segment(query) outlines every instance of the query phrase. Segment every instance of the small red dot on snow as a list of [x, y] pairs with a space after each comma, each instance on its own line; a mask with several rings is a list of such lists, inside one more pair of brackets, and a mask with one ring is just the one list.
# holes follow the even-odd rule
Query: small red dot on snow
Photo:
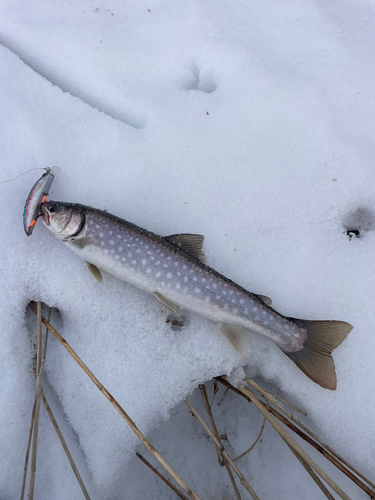
[[332, 179], [333, 182], [337, 182], [337, 179], [335, 178]]
[[150, 11], [152, 10], [148, 9], [149, 12], [152, 12]]
[[206, 115], [209, 115], [209, 112], [207, 110]]

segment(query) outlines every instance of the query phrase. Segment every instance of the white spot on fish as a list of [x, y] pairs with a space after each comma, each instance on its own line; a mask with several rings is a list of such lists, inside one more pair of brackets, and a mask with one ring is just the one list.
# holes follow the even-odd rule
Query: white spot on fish
[[241, 303], [239, 304], [244, 304], [245, 301], [242, 299], [241, 298], [239, 302]]
[[162, 263], [159, 261], [158, 261], [154, 264], [157, 266], [158, 266]]
[[175, 261], [174, 264], [176, 266], [178, 266], [179, 265], [178, 261]]
[[184, 263], [183, 268], [185, 271], [187, 267]]
[[121, 257], [117, 254], [116, 253], [115, 259], [119, 259]]
[[207, 303], [209, 303], [211, 299], [210, 296], [206, 296], [205, 301]]
[[114, 252], [113, 248], [111, 251], [112, 255]]
[[194, 279], [192, 280], [196, 282], [198, 278], [195, 276], [192, 278]]
[[173, 273], [169, 272], [166, 274], [167, 278], [170, 278], [168, 279], [172, 278], [172, 274]]
[[188, 282], [188, 278], [186, 277], [184, 277], [184, 282]]
[[181, 272], [177, 272], [177, 275], [178, 277], [181, 276]]
[[233, 293], [233, 290], [230, 290], [229, 293], [231, 295], [233, 295], [234, 291]]
[[113, 240], [111, 240], [109, 241], [110, 245], [114, 245], [115, 243], [115, 241]]
[[255, 305], [253, 308], [253, 312], [257, 312], [258, 310], [258, 309]]
[[124, 257], [121, 258], [122, 261], [126, 261], [126, 258]]
[[175, 286], [176, 289], [180, 289], [180, 285], [181, 287], [180, 283], [177, 283]]
[[152, 272], [152, 270], [153, 269], [149, 268], [146, 270], [146, 274], [147, 272], [148, 274]]
[[201, 282], [204, 283], [206, 282], [206, 279], [204, 278], [202, 278]]
[[99, 235], [100, 238], [103, 238], [104, 237], [104, 233], [102, 232], [100, 232]]
[[228, 304], [225, 304], [224, 307], [225, 310], [229, 309], [228, 308]]
[[168, 268], [169, 266], [166, 264], [163, 265], [164, 268]]
[[123, 251], [123, 247], [121, 246], [120, 245], [118, 249], [120, 252]]
[[157, 278], [161, 276], [162, 273], [159, 271], [156, 273], [156, 276]]
[[142, 259], [141, 263], [142, 261], [142, 265], [145, 265], [147, 261], [145, 260], [147, 259]]
[[106, 249], [103, 251], [107, 254], [109, 251], [110, 250]]
[[105, 242], [103, 240], [100, 244], [102, 245], [100, 246], [104, 246], [105, 244]]
[[132, 264], [136, 264], [137, 262], [138, 261], [134, 259], [132, 262]]
[[238, 309], [236, 308], [234, 308], [233, 311], [233, 313], [238, 313]]
[[200, 294], [201, 293], [201, 289], [198, 287], [197, 287], [194, 289], [195, 293]]
[[133, 254], [132, 252], [128, 252], [127, 256], [128, 254], [128, 258], [129, 256], [130, 258], [134, 255]]

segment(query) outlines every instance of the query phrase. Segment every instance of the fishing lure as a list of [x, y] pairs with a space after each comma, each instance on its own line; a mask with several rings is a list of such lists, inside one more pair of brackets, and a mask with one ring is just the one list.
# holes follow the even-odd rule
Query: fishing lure
[[46, 171], [34, 185], [31, 190], [26, 200], [23, 217], [24, 230], [27, 236], [31, 235], [37, 219], [39, 215], [41, 215], [40, 207], [45, 201], [54, 180], [55, 176], [51, 168], [45, 168]]

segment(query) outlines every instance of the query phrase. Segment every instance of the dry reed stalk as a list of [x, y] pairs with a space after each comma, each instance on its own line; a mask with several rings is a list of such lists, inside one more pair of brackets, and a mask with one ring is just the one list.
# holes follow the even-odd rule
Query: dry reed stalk
[[263, 432], [266, 421], [266, 418], [264, 418], [261, 428], [261, 429], [256, 439], [249, 449], [248, 449], [240, 455], [237, 457], [232, 460], [235, 461], [236, 461], [242, 458], [252, 450], [255, 446], [261, 437]]
[[223, 446], [220, 442], [215, 436], [200, 415], [187, 398], [185, 398], [185, 402], [193, 414], [198, 420], [204, 428], [220, 451], [223, 456], [228, 462], [240, 479], [241, 484], [246, 488], [249, 493], [250, 493], [254, 500], [259, 500], [259, 498], [248, 483], [243, 475], [228, 454]]
[[[269, 390], [264, 388], [262, 388], [263, 390], [274, 398], [280, 401], [291, 408], [295, 410], [301, 414], [306, 417], [308, 416], [307, 412], [304, 411], [300, 409], [284, 399], [280, 397], [280, 396], [273, 393]], [[246, 377], [245, 381], [249, 381], [250, 380], [256, 384], [252, 379], [247, 379]]]
[[35, 393], [35, 395], [32, 409], [30, 425], [29, 430], [25, 456], [24, 469], [22, 485], [21, 492], [20, 500], [23, 500], [25, 490], [27, 473], [29, 456], [31, 441], [34, 423], [35, 414], [37, 399], [37, 393]]
[[[199, 500], [199, 498], [190, 488], [151, 444], [141, 432], [121, 406], [109, 392], [100, 382], [71, 347], [68, 343], [47, 321], [43, 316], [41, 321], [55, 337], [64, 347], [97, 387], [105, 396], [120, 414], [124, 419], [133, 431], [155, 457], [163, 466], [189, 496], [193, 500]], [[36, 314], [36, 309], [30, 301], [29, 306]]]
[[288, 447], [308, 473], [310, 476], [321, 490], [328, 500], [335, 500], [335, 499], [318, 476], [314, 471], [303, 459], [288, 443], [286, 443]]
[[[332, 463], [364, 491], [369, 495], [372, 500], [375, 500], [375, 493], [365, 484], [349, 470], [347, 469], [333, 456], [322, 446], [316, 442], [304, 432], [282, 415], [274, 408], [270, 406], [269, 407], [268, 411], [280, 421], [304, 440], [308, 443]], [[215, 377], [218, 381], [234, 392], [240, 395], [251, 402], [251, 399], [238, 389], [234, 387], [223, 377]], [[258, 402], [265, 407], [268, 405], [260, 401]], [[366, 481], [370, 484], [372, 484], [368, 479], [363, 476]]]
[[[24, 466], [24, 471], [21, 492], [20, 500], [23, 500], [25, 490], [27, 473], [29, 456], [30, 447], [35, 415], [39, 383], [37, 383], [37, 388], [35, 394], [32, 410], [31, 417], [30, 425], [26, 450]], [[40, 374], [41, 375], [44, 365], [46, 354], [48, 334], [48, 330], [46, 327], [45, 336], [45, 340], [43, 356]], [[51, 313], [51, 307], [49, 307], [48, 316], [47, 320], [49, 321]]]
[[[199, 386], [201, 390], [202, 395], [205, 408], [208, 415], [211, 423], [212, 429], [216, 438], [222, 447], [221, 440], [214, 420], [211, 408], [211, 404], [209, 402], [207, 395], [206, 389], [204, 384]], [[234, 478], [229, 464], [227, 460], [223, 457], [216, 445], [215, 448], [217, 455], [218, 462], [220, 466], [225, 466], [236, 495], [237, 500], [241, 500], [241, 496]]]
[[29, 492], [28, 496], [29, 500], [33, 500], [34, 495], [35, 479], [36, 470], [37, 448], [39, 426], [40, 404], [40, 373], [42, 354], [42, 324], [41, 301], [37, 301], [37, 378], [36, 401], [35, 415], [34, 419], [33, 438], [32, 448], [31, 467], [29, 488]]
[[309, 456], [301, 447], [269, 413], [265, 407], [264, 409], [265, 404], [259, 401], [255, 393], [245, 388], [239, 388], [235, 392], [240, 392], [249, 398], [257, 408], [267, 419], [272, 426], [278, 433], [299, 455], [343, 500], [350, 500], [347, 494], [323, 471], [318, 464], [312, 460]]
[[140, 453], [136, 452], [137, 457], [147, 465], [152, 471], [170, 487], [182, 500], [188, 500], [186, 496], [184, 495], [166, 478], [154, 467], [143, 457]]
[[278, 433], [294, 450], [337, 494], [344, 500], [351, 500], [348, 496], [321, 468], [301, 447], [285, 430], [269, 413], [263, 406], [254, 393], [248, 389], [244, 388], [240, 391], [248, 396], [259, 410], [265, 416], [272, 426]]
[[[45, 408], [49, 416], [55, 430], [57, 434], [71, 466], [75, 475], [80, 486], [84, 496], [85, 496], [86, 500], [91, 500], [81, 477], [70, 452], [52, 411], [47, 401], [47, 400], [42, 386], [40, 382], [40, 394]], [[34, 374], [36, 377], [36, 369], [37, 368], [33, 367]]]
[[[265, 397], [269, 397], [276, 406], [282, 411], [294, 422], [330, 453], [343, 463], [356, 474], [364, 480], [371, 486], [375, 489], [375, 484], [370, 481], [363, 475], [332, 449], [317, 436], [311, 431], [294, 416], [289, 412], [273, 398], [278, 396], [276, 396], [271, 393], [263, 388], [257, 383], [250, 379], [247, 378], [244, 380], [255, 388]], [[288, 404], [285, 400], [281, 400], [285, 403]], [[297, 408], [290, 405], [293, 408], [297, 410]], [[271, 394], [271, 396], [268, 395]]]
[[64, 438], [58, 425], [55, 419], [51, 409], [46, 399], [42, 385], [40, 388], [42, 401], [58, 436], [64, 450], [82, 491], [84, 496], [86, 500], [90, 500], [90, 497], [86, 489], [82, 479], [74, 462]]

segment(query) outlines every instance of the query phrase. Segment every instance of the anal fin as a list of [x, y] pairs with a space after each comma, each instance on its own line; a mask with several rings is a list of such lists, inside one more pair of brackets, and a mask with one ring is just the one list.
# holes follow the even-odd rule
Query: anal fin
[[249, 334], [250, 332], [243, 328], [238, 326], [220, 323], [216, 323], [216, 325], [220, 331], [226, 338], [234, 349], [235, 349], [238, 354], [243, 355], [245, 354], [245, 350], [244, 341], [248, 332]]
[[177, 316], [179, 316], [181, 311], [180, 306], [174, 303], [164, 296], [158, 292], [154, 292], [153, 295], [166, 307], [173, 313]]

